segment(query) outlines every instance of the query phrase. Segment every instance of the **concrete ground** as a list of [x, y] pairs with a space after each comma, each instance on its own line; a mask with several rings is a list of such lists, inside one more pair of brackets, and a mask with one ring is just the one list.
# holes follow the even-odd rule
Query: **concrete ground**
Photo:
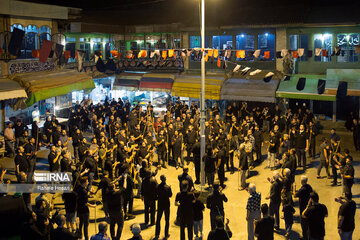
[[[231, 175], [227, 171], [226, 176], [228, 179], [226, 183], [227, 187], [223, 191], [230, 201], [224, 204], [225, 208], [225, 215], [230, 221], [229, 225], [233, 233], [232, 239], [240, 240], [247, 239], [246, 205], [248, 194], [246, 191], [238, 191], [238, 171]], [[337, 232], [337, 216], [339, 204], [334, 201], [335, 198], [341, 195], [341, 186], [331, 187], [331, 180], [326, 178], [316, 179], [316, 169], [319, 163], [318, 159], [308, 159], [309, 167], [305, 173], [309, 179], [309, 183], [318, 193], [320, 197], [320, 202], [327, 206], [329, 215], [326, 219], [326, 240], [340, 239]], [[174, 224], [176, 216], [176, 208], [174, 204], [176, 194], [179, 190], [179, 184], [176, 176], [182, 173], [181, 169], [176, 170], [175, 168], [170, 166], [169, 168], [160, 170], [156, 177], [157, 181], [160, 182], [159, 176], [164, 173], [167, 177], [167, 182], [171, 186], [173, 193], [171, 200], [170, 229], [170, 239], [180, 239], [180, 228]], [[341, 142], [342, 148], [349, 148], [354, 158], [355, 174], [355, 183], [352, 189], [354, 200], [357, 204], [358, 208], [360, 207], [360, 188], [359, 181], [360, 175], [359, 152], [355, 152], [352, 142], [352, 136], [350, 132], [341, 131], [339, 134], [342, 138]], [[266, 164], [265, 161], [253, 170], [253, 176], [246, 180], [249, 182], [255, 183], [258, 191], [262, 193], [262, 203], [270, 203], [264, 198], [269, 194], [270, 184], [266, 179], [273, 175], [269, 169], [265, 169]], [[144, 223], [144, 205], [141, 199], [134, 199], [134, 210], [135, 218], [125, 222], [121, 239], [127, 239], [131, 237], [130, 226], [134, 223]], [[99, 222], [104, 220], [104, 215], [101, 204], [95, 209], [90, 209], [90, 219], [89, 234], [90, 236], [96, 232], [95, 219]], [[301, 228], [299, 222], [299, 215], [298, 202], [296, 201], [296, 211], [292, 234], [290, 239], [298, 239], [301, 234]], [[203, 232], [206, 240], [207, 235], [210, 230], [210, 214], [208, 209], [204, 210], [204, 228]], [[142, 235], [145, 240], [152, 239], [155, 233], [155, 226], [142, 230]], [[360, 234], [359, 211], [356, 212], [356, 228], [354, 234], [354, 239], [360, 239]], [[284, 234], [284, 222], [281, 218], [279, 233], [275, 233], [275, 239], [285, 239]], [[333, 126], [331, 122], [326, 122], [323, 134], [317, 137], [318, 143], [322, 136], [328, 136], [328, 129]], [[12, 159], [6, 158], [1, 162], [6, 168], [13, 169], [14, 165]], [[47, 160], [41, 159], [37, 167], [38, 171], [43, 171], [47, 169]], [[64, 208], [60, 195], [55, 201], [55, 208]], [[189, 166], [191, 176], [195, 179], [194, 172], [194, 167], [191, 162]], [[299, 188], [300, 180], [301, 171], [299, 171], [296, 177], [296, 183]], [[161, 233], [160, 238], [164, 237], [164, 220], [162, 220]], [[100, 190], [93, 200], [101, 200], [101, 192]], [[47, 150], [43, 150], [40, 157], [47, 158]], [[5, 178], [14, 179], [11, 170]], [[32, 198], [33, 204], [37, 194], [33, 194]], [[325, 172], [323, 168], [321, 176], [325, 176]], [[235, 166], [239, 165], [237, 159]], [[262, 152], [265, 153], [265, 146]]]

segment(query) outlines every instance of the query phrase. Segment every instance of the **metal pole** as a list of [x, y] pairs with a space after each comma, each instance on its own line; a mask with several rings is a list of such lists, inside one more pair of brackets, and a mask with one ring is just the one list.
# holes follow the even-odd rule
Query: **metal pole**
[[203, 158], [205, 154], [205, 118], [206, 120], [205, 111], [205, 0], [201, 0], [201, 46], [202, 50], [201, 69], [201, 95], [200, 112], [201, 116], [200, 123], [200, 145], [201, 143], [200, 165], [201, 173], [200, 171], [201, 183], [201, 187], [203, 188], [205, 184], [205, 173], [204, 169], [205, 165], [203, 161]]

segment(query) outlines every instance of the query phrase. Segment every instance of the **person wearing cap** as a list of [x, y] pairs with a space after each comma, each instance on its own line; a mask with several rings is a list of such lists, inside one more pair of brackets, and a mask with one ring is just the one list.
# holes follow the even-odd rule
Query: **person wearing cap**
[[90, 240], [110, 240], [110, 239], [107, 235], [106, 233], [108, 228], [108, 226], [106, 222], [100, 222], [98, 226], [98, 228], [99, 232], [96, 234], [92, 236]]
[[133, 237], [128, 239], [129, 240], [143, 240], [143, 239], [140, 233], [141, 233], [141, 228], [140, 224], [136, 223], [131, 226], [131, 231], [133, 235]]
[[166, 184], [166, 179], [165, 175], [161, 175], [160, 177], [161, 183], [157, 186], [156, 191], [158, 203], [158, 208], [156, 221], [156, 225], [155, 238], [153, 239], [158, 239], [160, 234], [160, 223], [162, 216], [163, 212], [165, 215], [165, 238], [169, 238], [169, 227], [170, 207], [170, 199], [172, 196], [172, 191], [170, 186]]
[[217, 216], [221, 216], [223, 219], [225, 215], [224, 211], [223, 202], [227, 202], [228, 200], [224, 193], [221, 192], [222, 188], [221, 190], [219, 183], [214, 183], [214, 191], [207, 198], [206, 205], [208, 209], [210, 209], [211, 228], [213, 231], [216, 227], [216, 221], [215, 221]]

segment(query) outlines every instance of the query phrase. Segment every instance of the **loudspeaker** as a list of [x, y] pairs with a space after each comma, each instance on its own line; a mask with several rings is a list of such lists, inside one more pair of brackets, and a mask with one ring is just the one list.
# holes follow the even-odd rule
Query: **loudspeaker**
[[298, 91], [302, 91], [305, 87], [306, 82], [306, 78], [300, 77], [302, 78], [299, 78], [296, 88]]
[[267, 83], [270, 82], [273, 76], [268, 76], [270, 77], [264, 77], [263, 81]]
[[24, 38], [25, 32], [17, 28], [13, 28], [13, 32], [12, 32], [10, 41], [8, 47], [8, 49], [9, 53], [15, 56], [20, 56], [20, 52], [23, 38]]
[[347, 93], [348, 83], [344, 81], [339, 81], [339, 83], [337, 91], [337, 97], [346, 97], [347, 95]]
[[291, 77], [288, 75], [287, 74], [284, 78], [284, 81], [289, 81]]
[[318, 81], [317, 90], [318, 94], [323, 94], [325, 90], [326, 82], [326, 80], [319, 79]]

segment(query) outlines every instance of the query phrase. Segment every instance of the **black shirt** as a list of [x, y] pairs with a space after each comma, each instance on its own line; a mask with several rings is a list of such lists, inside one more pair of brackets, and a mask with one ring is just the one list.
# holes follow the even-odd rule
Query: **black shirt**
[[313, 191], [311, 186], [309, 184], [304, 184], [294, 196], [299, 198], [299, 202], [300, 216], [304, 210], [305, 210], [307, 205], [310, 198], [310, 193]]
[[48, 157], [49, 164], [50, 170], [51, 172], [58, 171], [60, 167], [59, 160], [59, 158], [54, 164], [54, 159], [56, 159], [58, 157], [56, 152], [50, 152], [49, 156]]
[[78, 194], [75, 192], [74, 191], [67, 193], [63, 193], [63, 196], [65, 208], [66, 213], [75, 213], [75, 212], [77, 208], [77, 200]]
[[111, 183], [111, 180], [109, 178], [105, 177], [103, 177], [100, 182], [98, 188], [102, 190], [102, 198], [103, 200], [106, 199], [107, 195], [109, 191], [109, 187]]
[[223, 210], [223, 202], [227, 202], [228, 200], [225, 194], [221, 193], [218, 191], [214, 191], [213, 193], [208, 196], [207, 201], [207, 208], [208, 208], [213, 212], [219, 213], [218, 212], [219, 210]]
[[255, 226], [255, 235], [258, 236], [257, 240], [273, 240], [274, 238], [274, 220], [272, 217], [268, 216], [267, 216], [258, 221]]
[[109, 191], [106, 198], [108, 199], [108, 205], [109, 213], [112, 214], [112, 213], [117, 214], [121, 212], [123, 200], [123, 195], [122, 191], [115, 191], [111, 190], [113, 191]]
[[194, 197], [193, 193], [189, 192], [180, 192], [178, 193], [177, 193], [175, 201], [180, 203], [179, 209], [179, 213], [180, 221], [184, 223], [189, 222], [193, 222], [194, 215], [193, 208], [193, 202], [195, 198]]
[[356, 203], [352, 200], [348, 201], [347, 201], [341, 205], [338, 213], [338, 217], [343, 216], [344, 218], [342, 225], [340, 226], [342, 231], [345, 232], [350, 232], [354, 230], [355, 228], [355, 218], [354, 220], [356, 209]]
[[19, 171], [22, 172], [27, 172], [29, 168], [29, 166], [25, 156], [24, 157], [24, 153], [23, 155], [17, 154], [14, 160], [16, 166], [19, 165]]
[[170, 199], [172, 195], [172, 191], [170, 186], [164, 183], [160, 183], [157, 187], [156, 190], [158, 202], [158, 208], [169, 208], [170, 206], [170, 202], [169, 197]]
[[324, 218], [327, 216], [328, 212], [326, 206], [322, 204], [317, 203], [307, 208], [309, 209], [304, 213], [304, 214], [307, 219], [308, 219], [309, 227], [309, 233], [310, 237], [315, 238], [321, 238], [325, 236], [325, 225]]
[[85, 213], [89, 213], [89, 209], [87, 205], [88, 201], [88, 195], [86, 189], [82, 186], [79, 185], [79, 186], [76, 191], [78, 195], [77, 202], [77, 212], [80, 214]]
[[199, 221], [203, 219], [203, 211], [205, 208], [204, 204], [198, 199], [197, 199], [195, 203], [193, 205], [194, 211], [193, 209], [194, 213], [194, 221]]
[[307, 141], [309, 137], [307, 133], [304, 130], [303, 132], [299, 132], [296, 134], [296, 138], [295, 147], [299, 149], [305, 149], [306, 147], [306, 141]]

